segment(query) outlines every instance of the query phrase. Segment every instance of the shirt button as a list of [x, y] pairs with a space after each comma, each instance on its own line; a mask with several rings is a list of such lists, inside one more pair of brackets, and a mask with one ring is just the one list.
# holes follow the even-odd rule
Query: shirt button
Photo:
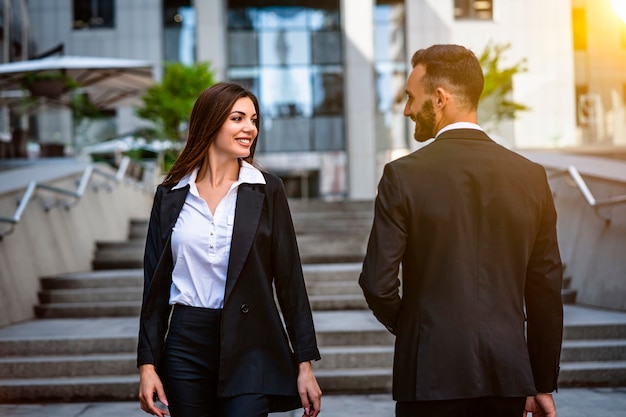
[[245, 303], [241, 305], [240, 309], [242, 313], [247, 314], [249, 311], [249, 306]]
[[214, 245], [210, 244], [209, 246], [212, 250], [214, 246]]

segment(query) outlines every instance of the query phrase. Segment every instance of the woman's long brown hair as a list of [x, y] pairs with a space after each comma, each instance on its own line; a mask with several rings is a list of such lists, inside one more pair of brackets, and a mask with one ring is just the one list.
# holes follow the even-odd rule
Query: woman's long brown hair
[[252, 164], [260, 127], [260, 111], [258, 101], [253, 93], [239, 84], [232, 82], [219, 82], [203, 91], [195, 102], [190, 118], [186, 144], [181, 153], [173, 165], [162, 184], [167, 185], [175, 184], [202, 164], [207, 155], [208, 148], [214, 142], [220, 129], [228, 117], [234, 105], [238, 99], [247, 97], [251, 99], [254, 105], [257, 116], [256, 120], [257, 136], [250, 148], [250, 155], [242, 159]]

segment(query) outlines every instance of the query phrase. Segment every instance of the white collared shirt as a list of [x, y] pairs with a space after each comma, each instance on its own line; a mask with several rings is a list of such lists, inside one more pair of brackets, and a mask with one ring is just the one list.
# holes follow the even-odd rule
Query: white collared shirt
[[241, 183], [265, 184], [265, 180], [261, 172], [250, 164], [242, 160], [238, 180], [231, 187], [212, 213], [204, 199], [200, 197], [196, 184], [198, 167], [172, 188], [177, 189], [189, 185], [190, 189], [172, 232], [171, 247], [174, 264], [170, 294], [170, 304], [180, 304], [197, 307], [223, 308], [225, 286], [232, 239], [238, 188]]
[[441, 134], [446, 131], [452, 130], [455, 129], [474, 129], [482, 131], [484, 130], [478, 125], [474, 123], [468, 122], [455, 122], [444, 127], [435, 135], [435, 139], [436, 138]]

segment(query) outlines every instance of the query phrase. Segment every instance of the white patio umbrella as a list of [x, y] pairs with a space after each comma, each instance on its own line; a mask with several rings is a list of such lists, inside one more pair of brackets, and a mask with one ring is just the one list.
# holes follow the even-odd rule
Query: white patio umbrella
[[[153, 76], [153, 63], [149, 61], [117, 58], [70, 56], [63, 55], [31, 60], [0, 64], [0, 99], [6, 105], [16, 105], [23, 102], [23, 97], [28, 95], [24, 89], [24, 80], [31, 74], [43, 74], [53, 72], [59, 72], [68, 76], [77, 82], [79, 91], [88, 94], [91, 102], [100, 108], [110, 108], [121, 105], [137, 104], [137, 100], [154, 81]], [[60, 105], [68, 105], [70, 98], [67, 94], [62, 94], [57, 97], [46, 98], [47, 104]]]

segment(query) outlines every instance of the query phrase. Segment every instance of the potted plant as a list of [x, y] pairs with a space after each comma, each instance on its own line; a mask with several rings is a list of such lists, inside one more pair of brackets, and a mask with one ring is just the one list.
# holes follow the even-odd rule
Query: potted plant
[[64, 93], [78, 87], [78, 83], [74, 79], [60, 71], [45, 71], [47, 72], [30, 73], [24, 76], [23, 83], [24, 88], [28, 90], [33, 97], [48, 97], [53, 98], [58, 97]]

